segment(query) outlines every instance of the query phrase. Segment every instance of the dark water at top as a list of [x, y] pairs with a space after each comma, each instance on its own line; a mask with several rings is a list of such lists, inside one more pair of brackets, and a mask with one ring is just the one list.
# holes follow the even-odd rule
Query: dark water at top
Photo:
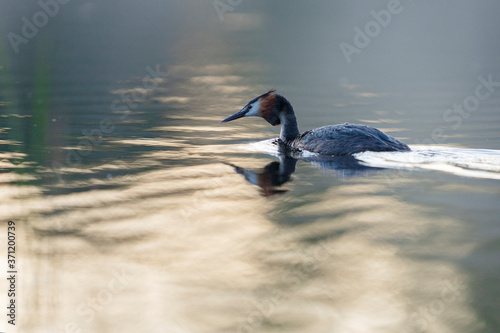
[[[500, 72], [499, 5], [495, 1], [426, 3], [418, 1], [376, 1], [372, 2], [226, 1], [204, 1], [73, 1], [48, 8], [54, 15], [44, 15], [39, 4], [26, 1], [0, 3], [0, 175], [1, 221], [16, 221], [18, 285], [16, 326], [8, 325], [3, 313], [0, 331], [14, 332], [500, 332], [500, 160]], [[294, 105], [301, 130], [347, 121], [375, 126], [411, 145], [416, 152], [406, 155], [363, 154], [362, 165], [352, 169], [351, 161], [320, 161], [305, 157], [297, 160], [277, 154], [269, 144], [260, 142], [277, 136], [280, 130], [255, 117], [219, 125], [220, 121], [269, 88], [276, 88]], [[24, 39], [14, 46], [11, 32]], [[0, 291], [7, 305], [5, 278]], [[36, 33], [23, 25], [39, 23]]]

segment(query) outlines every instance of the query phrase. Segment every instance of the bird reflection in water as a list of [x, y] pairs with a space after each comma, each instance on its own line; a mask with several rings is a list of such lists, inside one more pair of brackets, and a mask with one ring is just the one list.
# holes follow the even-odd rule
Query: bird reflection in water
[[303, 161], [308, 162], [321, 169], [335, 171], [335, 173], [343, 177], [350, 177], [381, 169], [363, 165], [354, 157], [350, 155], [346, 156], [326, 156], [322, 155], [307, 157], [302, 157], [296, 152], [283, 145], [278, 140], [273, 143], [279, 146], [279, 161], [274, 161], [268, 164], [264, 168], [258, 169], [243, 168], [228, 162], [223, 163], [234, 168], [237, 173], [243, 175], [248, 182], [261, 188], [261, 194], [266, 197], [272, 196], [276, 194], [284, 194], [289, 190], [280, 188], [284, 184], [292, 180], [292, 175], [295, 171], [296, 165], [299, 159]]
[[266, 197], [272, 196], [272, 195], [285, 193], [289, 190], [278, 188], [282, 185], [291, 180], [291, 176], [295, 169], [297, 159], [290, 156], [280, 156], [280, 161], [274, 161], [268, 164], [263, 168], [259, 170], [250, 169], [246, 168], [242, 168], [233, 164], [224, 162], [228, 165], [232, 166], [237, 173], [243, 175], [247, 181], [261, 188], [261, 194]]

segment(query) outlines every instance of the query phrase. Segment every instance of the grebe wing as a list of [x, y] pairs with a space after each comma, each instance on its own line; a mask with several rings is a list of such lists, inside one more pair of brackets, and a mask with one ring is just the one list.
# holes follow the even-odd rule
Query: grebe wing
[[403, 151], [410, 150], [408, 146], [392, 137], [375, 128], [369, 126], [356, 124], [346, 124], [325, 126], [305, 132], [295, 140], [294, 145], [299, 148], [325, 155], [350, 155], [364, 151]]

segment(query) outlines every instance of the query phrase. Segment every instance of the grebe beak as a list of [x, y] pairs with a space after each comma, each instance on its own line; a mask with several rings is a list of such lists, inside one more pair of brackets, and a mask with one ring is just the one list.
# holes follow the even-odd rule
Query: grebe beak
[[241, 110], [234, 114], [221, 121], [221, 123], [227, 122], [238, 119], [245, 116], [248, 113], [249, 109], [247, 104], [246, 106], [241, 109]]

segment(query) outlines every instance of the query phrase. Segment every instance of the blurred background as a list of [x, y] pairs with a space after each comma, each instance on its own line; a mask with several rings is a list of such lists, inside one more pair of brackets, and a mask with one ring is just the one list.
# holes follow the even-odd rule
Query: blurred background
[[[447, 1], [436, 3], [417, 1], [263, 1], [259, 0], [159, 1], [9, 0], [0, 2], [0, 220], [17, 222], [17, 260], [19, 265], [18, 324], [14, 327], [1, 320], [0, 331], [18, 332], [499, 332], [500, 183], [491, 176], [457, 176], [447, 164], [427, 163], [429, 171], [409, 169], [345, 169], [337, 165], [283, 160], [247, 144], [277, 136], [280, 131], [260, 119], [247, 119], [222, 125], [218, 122], [241, 108], [245, 103], [272, 88], [288, 98], [296, 111], [300, 130], [349, 121], [374, 126], [411, 145], [440, 146], [493, 156], [489, 171], [499, 172], [498, 151], [500, 144], [500, 24], [500, 2]], [[272, 182], [279, 165], [289, 167], [281, 185]], [[1, 280], [2, 300], [6, 303], [7, 282]], [[471, 168], [458, 159], [452, 167]], [[478, 157], [472, 162], [485, 165], [486, 160]]]

